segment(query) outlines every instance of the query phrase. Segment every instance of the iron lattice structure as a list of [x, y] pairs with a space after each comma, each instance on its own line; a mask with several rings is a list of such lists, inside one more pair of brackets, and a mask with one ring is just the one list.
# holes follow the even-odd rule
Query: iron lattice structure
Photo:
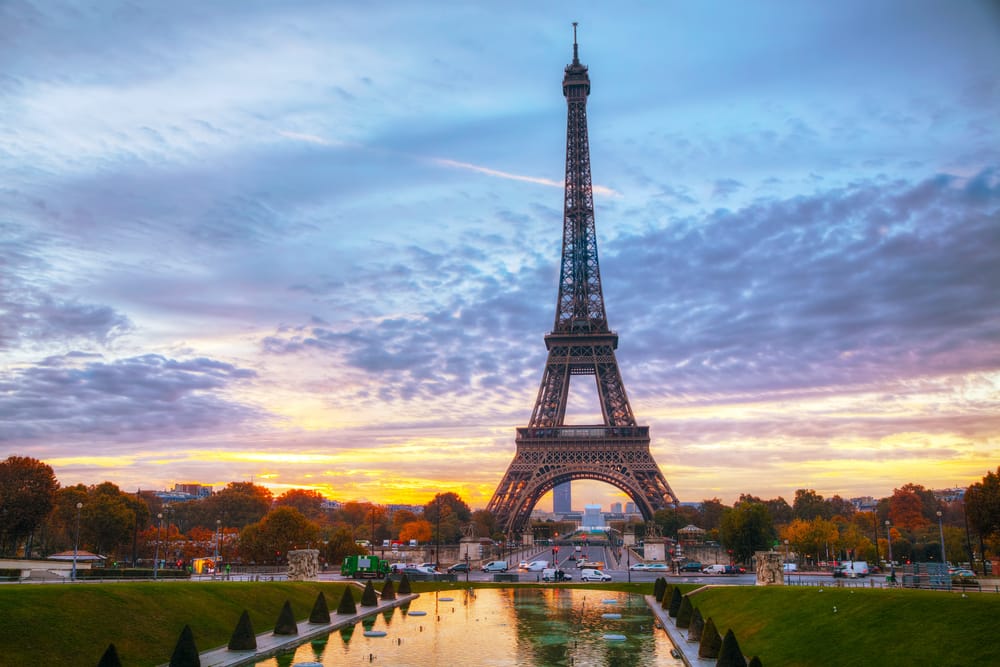
[[[601, 283], [596, 237], [586, 109], [590, 86], [588, 68], [580, 63], [574, 23], [573, 62], [564, 69], [563, 92], [568, 105], [563, 235], [559, 290], [554, 327], [545, 337], [548, 356], [540, 387], [528, 427], [516, 429], [516, 456], [504, 475], [487, 508], [507, 535], [520, 535], [527, 526], [531, 511], [543, 495], [557, 485], [577, 478], [604, 481], [622, 490], [634, 501], [647, 521], [656, 510], [676, 506], [679, 501], [649, 452], [649, 427], [637, 425], [626, 393], [615, 354], [619, 336], [608, 327]], [[604, 424], [591, 426], [564, 425], [571, 375], [595, 375]]]

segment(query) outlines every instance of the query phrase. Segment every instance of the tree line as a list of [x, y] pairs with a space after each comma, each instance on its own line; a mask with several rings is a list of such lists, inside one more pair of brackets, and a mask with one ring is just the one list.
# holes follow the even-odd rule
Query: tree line
[[[319, 492], [295, 488], [275, 497], [269, 489], [249, 482], [233, 482], [207, 498], [166, 504], [152, 491], [126, 492], [111, 482], [92, 485], [61, 486], [50, 466], [30, 457], [11, 456], [0, 463], [0, 556], [42, 557], [76, 548], [107, 556], [111, 563], [134, 566], [151, 563], [155, 555], [174, 565], [217, 554], [226, 562], [252, 564], [280, 564], [292, 548], [318, 548], [327, 562], [337, 563], [347, 555], [378, 547], [386, 540], [456, 544], [470, 525], [475, 535], [503, 539], [490, 512], [473, 510], [455, 493], [438, 493], [418, 511], [400, 509], [390, 513], [385, 506], [364, 502], [348, 502], [331, 509]], [[974, 561], [1000, 553], [1000, 467], [966, 489], [964, 501], [942, 502], [923, 486], [911, 483], [894, 490], [892, 495], [878, 500], [873, 512], [857, 512], [850, 502], [836, 495], [826, 499], [812, 489], [797, 489], [791, 504], [782, 497], [766, 500], [744, 493], [730, 507], [714, 497], [696, 505], [658, 511], [650, 522], [636, 522], [631, 528], [640, 537], [651, 531], [675, 538], [678, 530], [690, 524], [706, 530], [706, 539], [727, 551], [733, 562], [749, 562], [754, 551], [785, 546], [805, 564], [837, 559], [885, 560], [890, 540], [895, 561], [939, 560], [942, 532], [948, 559]], [[570, 524], [543, 522], [531, 526], [537, 540], [572, 531]]]

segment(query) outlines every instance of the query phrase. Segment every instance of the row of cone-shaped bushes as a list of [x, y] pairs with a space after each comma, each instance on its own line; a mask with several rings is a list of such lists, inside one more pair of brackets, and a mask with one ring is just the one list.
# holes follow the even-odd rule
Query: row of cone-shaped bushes
[[[199, 652], [189, 625], [184, 626], [169, 663], [169, 667], [200, 667]], [[244, 609], [226, 648], [232, 651], [251, 651], [257, 648], [256, 638], [248, 612]], [[367, 582], [360, 599], [360, 607], [372, 607], [378, 605], [380, 596], [382, 601], [395, 600], [397, 592], [391, 580], [387, 580], [380, 594], [376, 591], [371, 581]], [[298, 629], [290, 603], [286, 600], [280, 612], [273, 631], [273, 635], [298, 635]], [[309, 617], [309, 623], [318, 624], [330, 624], [331, 616], [324, 594], [319, 592]], [[357, 607], [351, 586], [346, 586], [343, 591], [336, 613], [344, 615], [357, 613]], [[97, 667], [122, 667], [115, 645], [113, 643], [108, 646]], [[398, 594], [405, 595], [412, 593], [408, 577], [404, 573], [399, 584]]]
[[654, 585], [654, 597], [675, 621], [678, 629], [688, 629], [688, 641], [699, 641], [698, 657], [705, 659], [717, 659], [717, 667], [761, 667], [760, 657], [754, 656], [748, 661], [744, 655], [732, 630], [728, 629], [725, 636], [721, 636], [712, 618], [704, 619], [699, 611], [691, 602], [690, 596], [682, 595], [678, 587], [668, 583], [665, 578], [658, 578]]

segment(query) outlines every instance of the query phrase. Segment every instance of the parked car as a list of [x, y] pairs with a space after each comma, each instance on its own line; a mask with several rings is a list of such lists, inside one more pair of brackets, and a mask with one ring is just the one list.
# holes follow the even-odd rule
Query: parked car
[[724, 574], [725, 572], [726, 566], [722, 564], [712, 564], [705, 567], [700, 571], [705, 574]]
[[667, 572], [671, 569], [664, 563], [650, 563], [645, 566], [644, 570], [651, 572]]
[[679, 571], [682, 572], [695, 572], [700, 573], [703, 567], [701, 563], [693, 561], [684, 564], [680, 566]]
[[730, 575], [736, 575], [742, 573], [744, 570], [733, 565], [726, 565], [723, 574]]
[[481, 569], [484, 572], [506, 572], [508, 569], [508, 565], [506, 561], [491, 561], [484, 564]]
[[555, 568], [544, 568], [541, 575], [541, 579], [546, 582], [551, 581], [559, 582], [560, 581], [569, 581], [573, 578], [562, 570]]
[[641, 571], [647, 569], [647, 565], [644, 563], [637, 563], [630, 566], [629, 569], [633, 571]]
[[456, 573], [469, 572], [471, 567], [466, 563], [462, 562], [454, 564], [447, 568], [447, 573]]
[[582, 570], [580, 574], [582, 581], [611, 581], [612, 577], [600, 570], [588, 568]]

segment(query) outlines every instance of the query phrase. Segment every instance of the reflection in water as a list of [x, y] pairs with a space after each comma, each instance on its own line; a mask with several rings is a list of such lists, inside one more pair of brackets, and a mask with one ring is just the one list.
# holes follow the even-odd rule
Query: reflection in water
[[[326, 666], [367, 663], [406, 665], [418, 667], [453, 664], [475, 667], [599, 665], [609, 667], [653, 667], [682, 665], [670, 655], [671, 644], [662, 630], [653, 630], [653, 616], [639, 595], [582, 589], [520, 588], [483, 589], [468, 593], [461, 591], [423, 594], [409, 605], [410, 610], [427, 612], [426, 617], [403, 613], [391, 619], [379, 613], [363, 626], [386, 631], [388, 636], [377, 638], [351, 634], [354, 628], [338, 630], [344, 641], [327, 645], [325, 651], [309, 644], [275, 658], [260, 661], [257, 667], [281, 667], [298, 662], [317, 661]], [[607, 641], [604, 635], [625, 635], [625, 641]], [[620, 614], [621, 618], [604, 618], [607, 613]]]

